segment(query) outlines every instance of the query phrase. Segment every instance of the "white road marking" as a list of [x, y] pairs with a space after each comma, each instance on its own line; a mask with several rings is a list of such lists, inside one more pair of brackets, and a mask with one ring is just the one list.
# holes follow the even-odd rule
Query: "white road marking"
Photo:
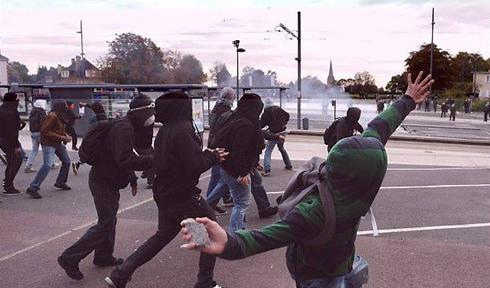
[[[94, 220], [85, 224], [83, 224], [77, 227], [73, 228], [68, 231], [62, 233], [50, 238], [32, 245], [17, 251], [1, 257], [0, 262], [3, 262], [12, 258], [16, 256], [24, 253], [46, 244], [63, 237], [72, 233], [86, 228], [95, 224], [98, 220]], [[153, 196], [146, 199], [129, 206], [125, 208], [121, 209], [117, 212], [118, 215], [122, 213], [147, 203], [153, 201]], [[199, 180], [203, 180], [209, 178], [211, 175], [207, 175], [200, 178]]]
[[[480, 223], [468, 224], [454, 225], [432, 226], [419, 227], [405, 228], [383, 229], [378, 230], [378, 234], [398, 233], [409, 232], [430, 231], [443, 230], [462, 229], [473, 228], [490, 227], [490, 222], [485, 223]], [[373, 233], [372, 229], [367, 231], [358, 231], [357, 235], [369, 235]]]
[[454, 170], [490, 170], [490, 168], [480, 167], [440, 167], [438, 168], [389, 168], [386, 170], [391, 171], [435, 171]]
[[[389, 186], [381, 187], [380, 190], [388, 190], [407, 189], [427, 189], [448, 188], [461, 188], [482, 187], [490, 187], [490, 184], [456, 184], [452, 185], [436, 185], [414, 186]], [[271, 191], [273, 192], [268, 192], [265, 194], [272, 195], [281, 194], [285, 192], [283, 191]]]

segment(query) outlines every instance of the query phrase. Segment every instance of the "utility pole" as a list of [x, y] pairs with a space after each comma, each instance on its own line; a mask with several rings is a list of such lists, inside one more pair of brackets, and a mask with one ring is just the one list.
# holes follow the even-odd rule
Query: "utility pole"
[[84, 62], [85, 56], [83, 44], [83, 29], [82, 20], [80, 20], [80, 31], [77, 31], [78, 34], [80, 34], [81, 46], [81, 54], [80, 54], [82, 59], [81, 60], [81, 67], [82, 73], [81, 77], [84, 78], [85, 78]]
[[[432, 76], [432, 78], [434, 78], [433, 71], [433, 58], [434, 34], [434, 27], [435, 23], [434, 18], [434, 8], [432, 8], [432, 21], [431, 23], [432, 27], [431, 42], [430, 59], [430, 73]], [[432, 86], [430, 86], [430, 90], [432, 93]]]
[[297, 35], [287, 28], [284, 24], [280, 23], [275, 29], [278, 33], [284, 31], [297, 40], [298, 46], [298, 54], [295, 59], [297, 62], [298, 68], [297, 92], [298, 90], [297, 103], [297, 129], [301, 129], [301, 101], [302, 97], [301, 78], [301, 13], [299, 10], [297, 13], [298, 28]]

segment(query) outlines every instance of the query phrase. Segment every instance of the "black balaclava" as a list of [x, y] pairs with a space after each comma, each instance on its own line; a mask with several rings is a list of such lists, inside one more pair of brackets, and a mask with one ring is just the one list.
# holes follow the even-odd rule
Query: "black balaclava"
[[67, 102], [63, 99], [54, 99], [52, 102], [51, 107], [51, 111], [52, 111], [59, 115], [63, 115], [67, 110]]
[[129, 107], [130, 109], [127, 114], [128, 118], [135, 128], [139, 129], [150, 126], [154, 123], [155, 119], [154, 112], [154, 106], [153, 102], [149, 96], [142, 94], [137, 94], [130, 103]]
[[16, 110], [18, 106], [19, 100], [18, 102], [17, 94], [13, 92], [7, 92], [3, 97], [3, 101], [2, 106], [6, 108]]
[[247, 93], [242, 96], [238, 102], [236, 111], [239, 116], [246, 118], [254, 124], [259, 123], [259, 117], [262, 111], [264, 105], [262, 101], [260, 96], [254, 93]]
[[359, 120], [361, 115], [361, 111], [359, 108], [355, 107], [349, 107], [347, 111], [347, 119], [352, 123], [357, 123]]
[[183, 120], [193, 122], [192, 113], [192, 104], [191, 99], [185, 92], [179, 91], [166, 93], [161, 96], [157, 98], [155, 107], [156, 117], [156, 121], [164, 124]]

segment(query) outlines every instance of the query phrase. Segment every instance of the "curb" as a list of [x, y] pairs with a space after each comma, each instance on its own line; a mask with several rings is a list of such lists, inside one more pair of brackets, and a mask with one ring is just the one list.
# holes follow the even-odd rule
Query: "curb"
[[[433, 143], [460, 144], [467, 145], [471, 145], [490, 146], [490, 140], [469, 139], [453, 138], [430, 137], [428, 136], [418, 136], [392, 135], [389, 140], [402, 141], [418, 142]], [[324, 133], [320, 131], [300, 130], [290, 130], [289, 134], [293, 135], [308, 136], [318, 136], [322, 137]]]

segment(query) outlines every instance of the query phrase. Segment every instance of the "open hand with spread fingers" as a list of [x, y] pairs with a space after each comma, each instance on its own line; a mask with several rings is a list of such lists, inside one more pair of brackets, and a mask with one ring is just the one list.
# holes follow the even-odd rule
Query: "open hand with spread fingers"
[[428, 75], [421, 81], [423, 75], [423, 71], [420, 71], [415, 81], [416, 82], [412, 82], [412, 77], [411, 73], [408, 73], [407, 80], [408, 86], [405, 94], [411, 97], [417, 104], [423, 102], [430, 94], [429, 88], [434, 82], [432, 75]]

